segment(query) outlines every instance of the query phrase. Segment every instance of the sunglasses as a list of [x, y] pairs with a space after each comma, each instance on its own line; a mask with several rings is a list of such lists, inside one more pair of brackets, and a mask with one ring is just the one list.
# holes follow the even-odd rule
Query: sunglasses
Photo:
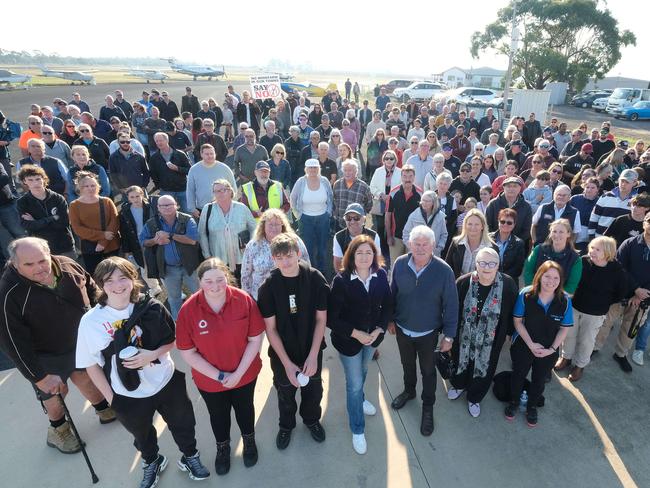
[[121, 145], [129, 145], [131, 144], [130, 140], [120, 140], [119, 143]]
[[386, 156], [388, 157], [384, 157], [384, 161], [395, 161], [395, 158], [391, 156]]
[[514, 221], [508, 220], [499, 220], [499, 223], [503, 225], [513, 225], [514, 223]]
[[541, 161], [532, 161], [532, 164], [543, 164], [543, 162]]
[[281, 155], [285, 155], [285, 153], [281, 151], [276, 151], [276, 154]]
[[53, 135], [53, 132], [48, 132], [42, 131], [42, 133], [41, 131], [42, 135]]
[[353, 222], [351, 221], [357, 222], [361, 220], [361, 216], [346, 216], [345, 219], [348, 222]]
[[79, 132], [82, 133], [88, 133], [91, 131], [88, 129], [79, 129]]
[[471, 170], [467, 169], [463, 169], [459, 171], [462, 173], [467, 173], [471, 172]]
[[30, 122], [29, 125], [41, 125], [41, 122]]
[[476, 147], [475, 152], [481, 152], [484, 150], [481, 148], [477, 148]]

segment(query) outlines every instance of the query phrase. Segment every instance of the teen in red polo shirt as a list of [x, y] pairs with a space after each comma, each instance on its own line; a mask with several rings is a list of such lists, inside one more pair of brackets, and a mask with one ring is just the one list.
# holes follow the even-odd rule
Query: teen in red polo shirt
[[230, 470], [230, 430], [231, 408], [234, 408], [244, 443], [243, 456], [245, 467], [256, 465], [258, 456], [254, 432], [255, 415], [253, 398], [256, 380], [262, 365], [259, 353], [262, 344], [265, 323], [255, 301], [245, 292], [229, 285], [233, 280], [227, 266], [217, 258], [209, 258], [197, 268], [200, 290], [187, 300], [180, 310], [176, 326], [176, 344], [183, 358], [192, 368], [193, 379], [207, 406], [213, 431], [217, 444], [215, 467], [217, 474], [224, 475]]

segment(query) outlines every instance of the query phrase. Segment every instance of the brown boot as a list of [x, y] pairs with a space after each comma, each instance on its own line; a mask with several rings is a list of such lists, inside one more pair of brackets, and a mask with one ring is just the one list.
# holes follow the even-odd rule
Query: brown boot
[[47, 437], [47, 445], [57, 449], [61, 452], [67, 454], [76, 453], [81, 450], [81, 446], [78, 440], [71, 431], [70, 425], [67, 421], [57, 428], [50, 426], [49, 425]]
[[102, 410], [96, 411], [96, 413], [99, 418], [100, 424], [107, 424], [112, 422], [117, 419], [115, 412], [110, 406]]
[[581, 378], [583, 374], [584, 368], [579, 367], [575, 366], [572, 370], [568, 377], [570, 381], [575, 382], [579, 381]]
[[567, 368], [571, 365], [571, 360], [564, 358], [560, 357], [557, 361], [554, 367], [554, 371], [559, 371], [563, 370]]

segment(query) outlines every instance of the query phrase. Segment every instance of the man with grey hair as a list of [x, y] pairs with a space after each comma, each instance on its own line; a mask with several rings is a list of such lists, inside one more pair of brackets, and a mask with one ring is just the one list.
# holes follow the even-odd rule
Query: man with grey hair
[[539, 206], [532, 218], [531, 237], [535, 245], [543, 243], [549, 235], [549, 227], [552, 222], [561, 218], [568, 220], [571, 225], [574, 234], [579, 235], [582, 230], [580, 214], [579, 210], [569, 203], [571, 196], [571, 189], [566, 185], [561, 184], [554, 190], [552, 202]]
[[77, 437], [73, 434], [65, 417], [61, 400], [68, 392], [67, 380], [70, 379], [93, 406], [101, 424], [112, 422], [116, 417], [106, 400], [93, 384], [85, 371], [75, 368], [75, 354], [78, 328], [81, 317], [94, 303], [97, 289], [90, 275], [75, 261], [63, 256], [52, 256], [46, 240], [34, 237], [26, 237], [12, 241], [8, 248], [10, 260], [0, 279], [0, 298], [3, 308], [0, 318], [0, 348], [15, 364], [20, 373], [31, 383], [48, 416], [50, 423], [47, 435], [47, 445], [65, 453], [73, 453], [82, 450]]
[[338, 168], [335, 161], [329, 157], [329, 151], [330, 145], [326, 142], [319, 142], [317, 148], [317, 159], [321, 167], [321, 174], [330, 181], [331, 186], [336, 182], [338, 175]]
[[276, 132], [276, 123], [272, 120], [266, 120], [264, 123], [265, 134], [260, 137], [259, 144], [263, 146], [267, 151], [268, 154], [270, 155], [274, 146], [277, 144], [283, 144], [283, 140]]
[[373, 201], [372, 193], [368, 184], [358, 178], [359, 167], [357, 161], [352, 159], [348, 159], [342, 162], [343, 177], [337, 180], [333, 185], [333, 216], [336, 220], [337, 227], [336, 231], [346, 228], [344, 215], [349, 205], [355, 203], [360, 204], [366, 214], [372, 209]]
[[124, 112], [121, 108], [114, 104], [114, 99], [110, 94], [105, 97], [106, 106], [101, 107], [99, 114], [99, 118], [103, 120], [109, 121], [113, 117], [118, 117], [122, 121], [128, 121]]
[[177, 150], [171, 147], [169, 143], [169, 136], [164, 132], [159, 132], [154, 135], [155, 144], [158, 150], [151, 155], [149, 163], [150, 176], [161, 195], [171, 195], [179, 204], [183, 212], [188, 213], [192, 212], [187, 206], [186, 192], [187, 182], [187, 176], [191, 167], [189, 160], [185, 152]]
[[409, 158], [405, 163], [414, 167], [415, 171], [415, 185], [420, 188], [423, 187], [426, 174], [432, 170], [433, 166], [433, 160], [429, 153], [431, 147], [429, 142], [426, 138], [418, 142], [418, 152]]
[[269, 158], [268, 152], [264, 146], [256, 143], [256, 132], [251, 128], [247, 128], [244, 133], [245, 143], [236, 150], [234, 157], [234, 173], [240, 185], [255, 180], [255, 167], [258, 161], [262, 160], [267, 161]]
[[46, 155], [60, 160], [64, 165], [69, 167], [74, 164], [71, 155], [70, 146], [64, 141], [57, 137], [58, 132], [52, 127], [46, 124], [42, 129], [42, 139], [45, 144], [44, 150]]
[[[392, 266], [391, 289], [394, 301], [394, 312], [393, 321], [388, 326], [389, 333], [396, 335], [403, 371], [404, 391], [397, 396], [390, 405], [395, 409], [400, 409], [416, 395], [416, 359], [419, 363], [422, 379], [422, 416], [420, 430], [423, 436], [430, 436], [434, 430], [433, 407], [435, 400], [436, 381], [435, 350], [439, 347], [441, 353], [450, 351], [456, 333], [458, 318], [458, 296], [453, 271], [443, 260], [434, 256], [435, 236], [433, 230], [423, 224], [413, 228], [410, 233], [410, 252], [396, 259]], [[439, 337], [441, 330], [443, 337], [439, 344]]]
[[63, 162], [59, 159], [46, 155], [46, 143], [40, 139], [30, 139], [27, 146], [28, 150], [28, 156], [20, 160], [16, 166], [16, 172], [19, 172], [23, 165], [30, 164], [40, 167], [45, 171], [49, 179], [49, 188], [54, 191], [62, 195], [66, 196], [66, 184], [68, 176], [68, 172]]

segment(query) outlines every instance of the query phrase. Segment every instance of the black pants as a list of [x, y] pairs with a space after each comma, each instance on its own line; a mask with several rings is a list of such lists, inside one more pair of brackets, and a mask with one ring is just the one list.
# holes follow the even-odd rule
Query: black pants
[[186, 456], [192, 456], [197, 452], [195, 434], [195, 418], [192, 405], [187, 393], [184, 379], [185, 374], [176, 370], [167, 385], [160, 391], [151, 397], [143, 398], [134, 398], [115, 394], [111, 405], [115, 411], [118, 419], [122, 424], [134, 437], [134, 446], [141, 452], [143, 460], [147, 463], [153, 462], [158, 456], [157, 432], [153, 424], [153, 416], [157, 410], [167, 424], [172, 435], [180, 451]]
[[547, 375], [552, 369], [558, 358], [558, 352], [542, 358], [535, 357], [522, 339], [518, 338], [510, 349], [513, 367], [513, 371], [511, 379], [511, 401], [518, 405], [520, 399], [525, 379], [529, 371], [532, 369], [530, 390], [528, 392], [528, 405], [536, 406], [545, 388], [545, 379]]
[[469, 360], [466, 370], [459, 374], [456, 374], [450, 378], [451, 385], [456, 389], [462, 389], [467, 390], [467, 396], [468, 402], [475, 403], [480, 403], [488, 392], [491, 386], [497, 364], [489, 365], [485, 377], [473, 377], [474, 371], [474, 361]]
[[105, 259], [111, 256], [117, 256], [120, 252], [117, 250], [108, 253], [104, 253], [82, 254], [83, 261], [84, 267], [88, 273], [92, 276], [93, 275], [98, 264]]
[[254, 433], [255, 414], [253, 397], [254, 399], [255, 380], [250, 383], [241, 387], [221, 392], [208, 392], [200, 390], [199, 391], [205, 402], [210, 416], [210, 421], [216, 442], [230, 441], [231, 413], [231, 409], [234, 409], [236, 420], [242, 435], [250, 434]]
[[[297, 389], [288, 380], [284, 367], [279, 359], [271, 355], [271, 366], [274, 377], [274, 385], [277, 391], [279, 414], [279, 427], [286, 429], [293, 429], [296, 425], [296, 413], [298, 409], [297, 403], [295, 398]], [[321, 376], [322, 362], [322, 352], [319, 352], [317, 360], [317, 371], [306, 386], [300, 388], [301, 392], [300, 415], [305, 425], [311, 425], [320, 420], [322, 414], [322, 410], [320, 404], [323, 393], [323, 389]]]
[[424, 406], [432, 406], [435, 402], [435, 395], [437, 379], [434, 356], [434, 352], [437, 346], [438, 332], [435, 331], [425, 336], [417, 337], [410, 337], [404, 334], [400, 328], [396, 326], [397, 342], [403, 369], [404, 388], [407, 392], [415, 394], [417, 382], [417, 376], [416, 359], [418, 359], [422, 376], [423, 387], [421, 398]]

